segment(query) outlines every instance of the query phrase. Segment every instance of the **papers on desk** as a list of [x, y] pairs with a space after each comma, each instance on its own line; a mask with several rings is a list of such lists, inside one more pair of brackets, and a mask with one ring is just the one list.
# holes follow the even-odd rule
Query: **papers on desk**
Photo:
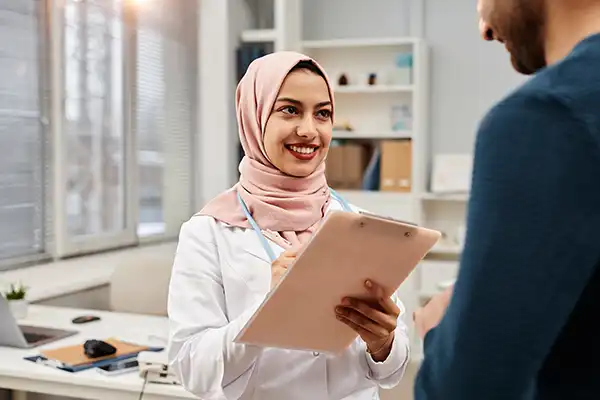
[[156, 347], [142, 346], [113, 339], [106, 339], [105, 341], [117, 348], [117, 352], [113, 355], [96, 358], [89, 358], [84, 353], [83, 344], [52, 349], [44, 350], [40, 355], [25, 357], [26, 360], [41, 364], [69, 372], [77, 372], [79, 371], [111, 364], [115, 362], [135, 357], [142, 351], [162, 351], [164, 347]]

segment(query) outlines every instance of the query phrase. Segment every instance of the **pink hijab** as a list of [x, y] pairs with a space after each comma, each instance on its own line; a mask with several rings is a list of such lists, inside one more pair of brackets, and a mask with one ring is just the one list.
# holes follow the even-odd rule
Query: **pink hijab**
[[272, 53], [253, 61], [237, 87], [236, 96], [236, 108], [240, 139], [245, 155], [238, 167], [241, 175], [238, 183], [211, 201], [200, 211], [198, 215], [207, 215], [235, 227], [252, 228], [237, 198], [239, 193], [257, 224], [266, 235], [285, 248], [299, 245], [307, 240], [318, 226], [330, 201], [330, 193], [325, 176], [325, 164], [323, 163], [309, 176], [301, 178], [289, 176], [277, 169], [269, 160], [264, 147], [263, 137], [267, 122], [284, 80], [292, 68], [299, 62], [305, 60], [313, 62], [325, 75], [332, 103], [334, 98], [331, 85], [323, 68], [310, 58], [302, 54], [284, 51]]

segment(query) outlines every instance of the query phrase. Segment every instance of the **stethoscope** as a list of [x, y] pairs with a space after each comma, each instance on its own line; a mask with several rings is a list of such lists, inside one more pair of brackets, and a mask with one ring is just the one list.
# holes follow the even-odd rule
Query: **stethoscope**
[[[267, 239], [258, 225], [252, 216], [247, 206], [238, 191], [237, 197], [240, 204], [243, 210], [245, 215], [268, 255], [271, 261], [274, 262], [277, 258], [272, 248], [268, 243]], [[352, 209], [345, 199], [344, 199], [336, 192], [332, 189], [330, 189], [331, 196], [340, 203], [344, 211], [348, 212], [352, 212]]]

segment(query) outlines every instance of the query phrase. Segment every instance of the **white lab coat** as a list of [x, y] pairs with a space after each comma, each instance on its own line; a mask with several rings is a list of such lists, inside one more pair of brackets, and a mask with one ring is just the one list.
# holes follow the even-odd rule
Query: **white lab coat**
[[[170, 326], [169, 361], [184, 387], [202, 399], [311, 400], [341, 399], [350, 400], [378, 400], [378, 387], [392, 388], [400, 382], [409, 359], [409, 340], [404, 320], [405, 309], [401, 302], [394, 296], [402, 311], [390, 356], [382, 363], [375, 362], [366, 351], [365, 343], [359, 337], [345, 352], [335, 356], [292, 350], [259, 347], [234, 343], [234, 338], [257, 309], [270, 289], [271, 271], [269, 259], [254, 230], [232, 227], [205, 216], [194, 216], [182, 226], [170, 284], [168, 306]], [[269, 241], [277, 257], [284, 250], [280, 247]], [[342, 209], [338, 201], [332, 201], [329, 210]]]

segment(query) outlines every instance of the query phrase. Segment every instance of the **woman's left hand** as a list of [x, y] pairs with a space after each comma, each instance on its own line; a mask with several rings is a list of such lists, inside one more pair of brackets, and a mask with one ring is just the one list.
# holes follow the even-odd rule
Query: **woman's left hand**
[[385, 360], [390, 354], [394, 337], [394, 333], [397, 326], [397, 320], [400, 314], [400, 309], [391, 298], [385, 296], [383, 288], [373, 281], [367, 280], [364, 285], [374, 300], [369, 301], [361, 299], [351, 298], [347, 298], [343, 299], [341, 304], [336, 308], [336, 315], [337, 319], [346, 324], [358, 334], [366, 344], [369, 352], [374, 360], [380, 362]]

